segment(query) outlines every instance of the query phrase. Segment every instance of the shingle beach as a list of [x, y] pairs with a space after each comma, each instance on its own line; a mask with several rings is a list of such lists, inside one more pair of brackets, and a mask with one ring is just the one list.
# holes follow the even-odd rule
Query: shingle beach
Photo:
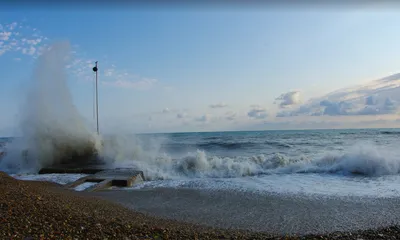
[[17, 180], [0, 171], [0, 239], [7, 239], [396, 239], [400, 238], [400, 228], [395, 226], [376, 230], [369, 230], [350, 232], [339, 232], [326, 235], [310, 235], [299, 237], [294, 236], [290, 237], [276, 236], [266, 233], [255, 232], [240, 230], [233, 230], [210, 228], [177, 221], [158, 218], [135, 212], [115, 203], [88, 194], [67, 190], [54, 183]]

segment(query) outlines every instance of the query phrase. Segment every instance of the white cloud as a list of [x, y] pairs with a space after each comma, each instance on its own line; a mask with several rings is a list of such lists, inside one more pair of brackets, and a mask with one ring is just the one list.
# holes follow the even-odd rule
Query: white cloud
[[327, 101], [321, 102], [321, 106], [326, 106], [325, 107], [323, 114], [324, 115], [336, 116], [341, 115], [381, 115], [392, 114], [396, 113], [398, 106], [397, 102], [392, 100], [391, 98], [387, 97], [381, 105], [377, 100], [372, 101], [370, 97], [364, 105], [356, 105], [349, 102], [343, 101], [338, 103], [334, 103], [330, 102], [325, 105], [322, 104], [329, 102]]
[[261, 107], [261, 106], [256, 105], [252, 105], [252, 109], [247, 113], [248, 117], [256, 119], [263, 119], [267, 118], [268, 114], [266, 109]]
[[14, 23], [2, 25], [0, 28], [0, 40], [2, 44], [0, 46], [0, 51], [1, 55], [7, 52], [13, 52], [25, 55], [28, 55], [37, 58], [43, 51], [38, 51], [40, 48], [46, 46], [45, 40], [48, 38], [39, 35], [39, 32], [33, 32], [31, 28], [22, 24], [16, 22], [12, 22]]
[[23, 48], [22, 51], [23, 54], [30, 55], [32, 56], [33, 55], [36, 53], [36, 48], [32, 46], [28, 48]]
[[276, 117], [284, 117], [299, 116], [303, 115], [308, 116], [320, 116], [324, 115], [333, 116], [346, 116], [369, 115], [385, 115], [396, 114], [397, 112], [400, 100], [400, 74], [396, 74], [361, 85], [349, 88], [338, 90], [321, 97], [309, 100], [309, 101], [298, 108], [291, 111], [281, 112], [277, 113]]
[[7, 26], [8, 29], [13, 30], [17, 27], [18, 23], [16, 22], [14, 22], [8, 25]]
[[38, 38], [36, 39], [26, 40], [25, 42], [30, 45], [38, 45], [42, 40], [42, 38]]
[[5, 41], [9, 40], [9, 39], [12, 34], [12, 32], [0, 32], [0, 39], [1, 41]]
[[301, 103], [300, 94], [300, 92], [298, 91], [293, 91], [285, 93], [282, 94], [274, 100], [280, 101], [280, 102], [279, 106], [282, 108], [294, 105]]
[[351, 110], [353, 109], [353, 105], [351, 103], [344, 101], [336, 102], [332, 102], [328, 100], [325, 100], [320, 102], [320, 106], [324, 107], [323, 113], [321, 114], [326, 115], [334, 116], [337, 115], [349, 115]]
[[12, 60], [17, 61], [21, 61], [21, 58], [15, 58]]
[[[13, 52], [29, 56], [35, 59], [42, 54], [44, 50], [48, 48], [47, 40], [49, 40], [46, 36], [42, 36], [40, 31], [38, 29], [22, 24], [24, 23], [11, 22], [13, 23], [0, 25], [0, 56], [2, 56], [8, 52]], [[158, 83], [157, 79], [141, 77], [122, 70], [118, 70], [115, 65], [107, 63], [106, 59], [100, 59], [102, 65], [98, 68], [105, 70], [100, 73], [100, 82], [105, 85], [116, 87], [140, 90], [150, 89]], [[81, 56], [84, 54], [79, 54], [75, 50], [80, 46], [73, 45], [74, 49], [71, 52], [71, 63], [66, 66], [69, 72], [81, 79], [91, 81], [93, 81], [93, 73], [92, 69], [94, 65], [95, 60]], [[21, 59], [20, 55], [13, 58]]]
[[162, 112], [165, 113], [169, 113], [172, 111], [168, 108], [164, 108]]
[[213, 108], [224, 108], [228, 106], [227, 104], [223, 103], [219, 103], [215, 104], [212, 104], [208, 107]]

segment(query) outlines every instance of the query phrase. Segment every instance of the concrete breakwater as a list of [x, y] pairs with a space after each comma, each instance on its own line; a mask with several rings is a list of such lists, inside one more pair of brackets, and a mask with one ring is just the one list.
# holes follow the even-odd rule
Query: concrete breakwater
[[145, 179], [142, 171], [127, 168], [107, 169], [100, 166], [95, 166], [77, 167], [73, 168], [69, 167], [58, 166], [56, 167], [42, 168], [39, 172], [39, 174], [50, 174], [57, 173], [70, 174], [74, 173], [87, 174], [91, 174], [66, 185], [65, 187], [71, 189], [75, 189], [80, 186], [87, 185], [89, 186], [83, 190], [86, 191], [97, 191], [106, 190], [112, 189], [116, 187], [130, 187], [137, 183], [143, 182]]

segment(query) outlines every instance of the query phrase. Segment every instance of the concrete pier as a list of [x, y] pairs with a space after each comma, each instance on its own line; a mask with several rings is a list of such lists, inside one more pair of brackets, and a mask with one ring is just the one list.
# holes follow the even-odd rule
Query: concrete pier
[[110, 189], [116, 187], [129, 187], [137, 183], [143, 182], [145, 179], [142, 171], [131, 169], [124, 168], [110, 169], [106, 169], [105, 166], [97, 165], [82, 167], [63, 165], [45, 168], [42, 168], [39, 172], [39, 174], [44, 174], [61, 173], [65, 174], [69, 173], [78, 174], [76, 173], [85, 174], [90, 174], [90, 175], [79, 179], [69, 184], [65, 185], [66, 188], [73, 189], [80, 185], [88, 182], [93, 183], [97, 183], [87, 188], [83, 191], [98, 191]]

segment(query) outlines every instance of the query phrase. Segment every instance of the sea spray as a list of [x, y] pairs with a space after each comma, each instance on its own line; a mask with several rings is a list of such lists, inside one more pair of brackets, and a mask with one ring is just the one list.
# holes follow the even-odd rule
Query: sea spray
[[[41, 167], [73, 159], [81, 159], [97, 154], [115, 167], [130, 167], [144, 171], [146, 179], [230, 178], [269, 174], [315, 173], [334, 174], [357, 174], [365, 176], [380, 176], [400, 173], [400, 159], [399, 154], [392, 154], [373, 145], [367, 145], [363, 148], [348, 149], [344, 152], [335, 151], [318, 156], [310, 155], [303, 157], [298, 153], [291, 155], [284, 153], [297, 148], [296, 143], [302, 147], [307, 146], [307, 150], [312, 144], [314, 148], [328, 146], [332, 140], [329, 136], [324, 144], [319, 143], [321, 135], [312, 141], [313, 135], [306, 135], [301, 138], [294, 136], [289, 145], [287, 140], [277, 138], [259, 143], [254, 143], [247, 139], [241, 145], [237, 137], [233, 137], [229, 143], [214, 140], [200, 146], [210, 149], [226, 149], [230, 151], [240, 147], [244, 149], [251, 149], [260, 146], [270, 149], [272, 145], [276, 152], [271, 154], [265, 154], [243, 155], [236, 150], [237, 155], [219, 156], [201, 149], [192, 151], [184, 155], [175, 156], [170, 152], [161, 152], [162, 141], [154, 141], [152, 145], [133, 135], [116, 134], [100, 137], [89, 128], [73, 104], [66, 82], [66, 75], [64, 67], [68, 59], [69, 47], [65, 42], [54, 45], [39, 57], [26, 98], [26, 102], [21, 112], [21, 126], [22, 136], [6, 146], [6, 156], [0, 160], [0, 170], [11, 172], [35, 172]], [[83, 158], [75, 158], [82, 155]]]
[[70, 47], [68, 42], [61, 42], [53, 45], [44, 51], [44, 53], [38, 58], [28, 90], [25, 103], [22, 108], [20, 114], [21, 118], [20, 127], [22, 138], [17, 139], [7, 146], [7, 153], [0, 163], [0, 169], [11, 171], [37, 171], [39, 167], [44, 167], [63, 162], [73, 161], [77, 159], [81, 160], [89, 158], [95, 155], [100, 149], [100, 138], [86, 126], [84, 120], [75, 107], [67, 85], [67, 75], [65, 69], [66, 63], [69, 59]]
[[129, 167], [138, 168], [142, 170], [148, 180], [179, 179], [204, 178], [233, 178], [260, 175], [283, 174], [313, 174], [358, 175], [368, 177], [377, 177], [387, 175], [400, 174], [400, 159], [398, 154], [390, 153], [375, 146], [368, 145], [364, 146], [358, 144], [341, 153], [336, 151], [312, 157], [300, 156], [288, 156], [284, 154], [277, 153], [271, 154], [261, 154], [250, 156], [245, 156], [225, 157], [212, 155], [200, 150], [188, 153], [184, 156], [173, 158], [168, 154], [160, 155], [137, 155], [131, 158], [127, 157], [130, 160], [116, 162], [115, 167]]

